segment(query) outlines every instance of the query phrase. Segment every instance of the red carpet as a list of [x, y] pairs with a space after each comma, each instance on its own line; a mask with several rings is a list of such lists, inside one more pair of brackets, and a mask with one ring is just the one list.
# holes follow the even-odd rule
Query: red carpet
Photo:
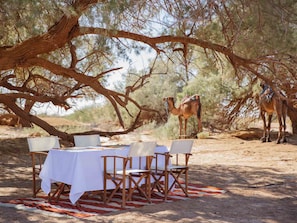
[[[30, 209], [30, 211], [39, 210], [56, 213], [59, 214], [63, 214], [79, 218], [86, 218], [91, 216], [104, 214], [121, 210], [125, 210], [130, 209], [141, 207], [145, 205], [151, 205], [145, 200], [141, 197], [133, 196], [133, 201], [128, 201], [125, 208], [121, 208], [121, 202], [120, 198], [115, 196], [111, 202], [105, 205], [101, 200], [100, 195], [90, 194], [88, 196], [84, 196], [79, 199], [79, 207], [72, 204], [69, 200], [67, 195], [61, 195], [59, 202], [54, 202], [48, 203], [47, 196], [35, 198], [25, 198], [13, 200], [6, 202], [0, 202], [0, 206], [4, 206], [11, 207], [15, 206], [23, 210]], [[172, 202], [176, 201], [196, 198], [209, 195], [221, 194], [226, 192], [224, 190], [214, 187], [206, 187], [199, 185], [195, 185], [191, 184], [189, 187], [189, 192], [190, 196], [186, 198], [181, 189], [176, 188], [170, 195], [167, 202]], [[152, 195], [152, 204], [158, 204], [164, 202], [162, 194], [157, 192]]]

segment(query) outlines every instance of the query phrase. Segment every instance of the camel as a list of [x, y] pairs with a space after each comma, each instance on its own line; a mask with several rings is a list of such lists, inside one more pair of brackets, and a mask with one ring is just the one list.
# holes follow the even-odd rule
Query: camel
[[196, 94], [190, 97], [185, 97], [182, 101], [180, 105], [176, 109], [174, 102], [174, 98], [172, 97], [168, 97], [163, 99], [164, 102], [165, 100], [165, 104], [167, 112], [168, 114], [168, 111], [174, 115], [177, 115], [179, 120], [180, 136], [181, 139], [182, 135], [183, 119], [185, 120], [184, 125], [184, 133], [186, 137], [187, 129], [187, 120], [193, 115], [197, 118], [198, 124], [198, 132], [202, 132], [201, 113], [201, 109], [200, 96]]
[[0, 115], [0, 125], [4, 125], [16, 127], [17, 126], [19, 126], [20, 118], [17, 116], [13, 114], [4, 114]]
[[[286, 124], [287, 106], [287, 102], [285, 97], [281, 92], [278, 94], [275, 93], [270, 86], [263, 82], [259, 85], [262, 87], [262, 91], [259, 97], [259, 100], [260, 114], [263, 121], [264, 128], [263, 137], [261, 138], [262, 142], [271, 142], [270, 136], [270, 132], [272, 117], [274, 111], [277, 115], [278, 120], [279, 124], [279, 128], [278, 137], [276, 143], [278, 144], [281, 142], [287, 142], [285, 134], [286, 130]], [[266, 121], [266, 114], [268, 115], [267, 120], [267, 124]]]

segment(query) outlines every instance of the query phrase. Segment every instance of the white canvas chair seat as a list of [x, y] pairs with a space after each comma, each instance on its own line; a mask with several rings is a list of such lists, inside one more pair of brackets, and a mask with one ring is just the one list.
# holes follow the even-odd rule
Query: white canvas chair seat
[[[189, 167], [185, 165], [171, 165], [167, 167], [168, 172], [170, 170], [179, 169], [183, 169]], [[156, 169], [158, 171], [165, 171], [166, 168], [163, 166], [157, 166], [157, 169], [156, 166], [152, 166], [151, 170], [152, 168], [152, 170]]]
[[[125, 207], [127, 201], [132, 199], [133, 192], [136, 190], [150, 202], [151, 202], [151, 170], [150, 170], [153, 157], [155, 151], [156, 143], [154, 142], [138, 142], [131, 144], [127, 157], [117, 156], [103, 156], [104, 162], [104, 193], [103, 197], [104, 203], [109, 203], [117, 191], [121, 191], [122, 198], [122, 202], [121, 206]], [[116, 187], [108, 194], [107, 185], [107, 181], [112, 181]], [[107, 168], [108, 162], [112, 162], [114, 167], [111, 169]]]
[[101, 146], [100, 135], [96, 134], [93, 135], [74, 135], [74, 143], [76, 147], [80, 147], [95, 146]]
[[[127, 176], [133, 173], [139, 173], [150, 172], [150, 170], [136, 169], [127, 169], [125, 172], [126, 176]], [[122, 170], [117, 170], [115, 171], [111, 170], [107, 170], [107, 173], [110, 174], [114, 174], [114, 173], [118, 175], [123, 175], [124, 173], [124, 171]]]
[[[189, 168], [188, 163], [190, 157], [193, 144], [193, 140], [184, 139], [186, 140], [173, 140], [169, 152], [163, 153], [155, 153], [156, 159], [156, 165], [158, 162], [158, 156], [165, 156], [165, 166], [155, 165], [152, 169], [152, 175], [155, 181], [153, 184], [153, 190], [156, 189], [164, 194], [164, 199], [167, 200], [168, 195], [171, 190], [176, 186], [180, 187], [186, 196], [188, 196], [188, 172]], [[184, 185], [180, 182], [180, 178], [184, 175]], [[170, 185], [169, 181], [169, 177], [173, 177], [173, 181]]]

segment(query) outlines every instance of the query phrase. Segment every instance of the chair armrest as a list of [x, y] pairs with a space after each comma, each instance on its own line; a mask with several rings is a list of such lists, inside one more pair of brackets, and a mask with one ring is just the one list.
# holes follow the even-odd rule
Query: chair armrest
[[[112, 155], [105, 155], [100, 157], [103, 158], [104, 166], [104, 173], [110, 172], [114, 177], [117, 174], [118, 170], [122, 170], [126, 169], [127, 164], [130, 159], [130, 158], [124, 156]], [[113, 166], [112, 168], [108, 168], [107, 164], [109, 160], [113, 162], [112, 165]], [[121, 163], [122, 161], [122, 164], [119, 164], [119, 162]]]
[[[154, 170], [157, 171], [158, 169], [167, 170], [167, 166], [168, 166], [170, 162], [170, 158], [173, 156], [168, 152], [164, 152], [160, 153], [161, 152], [155, 152], [155, 160], [154, 164], [152, 164], [151, 168], [154, 172]], [[163, 164], [159, 164], [159, 160], [157, 159], [162, 159], [163, 156], [164, 158], [164, 162]]]
[[167, 156], [172, 157], [172, 154], [171, 156], [169, 152], [160, 153], [158, 152], [153, 153], [157, 156], [156, 157], [160, 155], [161, 156]]

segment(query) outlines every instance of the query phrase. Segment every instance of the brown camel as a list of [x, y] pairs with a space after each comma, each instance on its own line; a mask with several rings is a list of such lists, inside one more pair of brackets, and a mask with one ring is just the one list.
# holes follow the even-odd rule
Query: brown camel
[[19, 126], [20, 122], [19, 124], [20, 119], [19, 117], [13, 114], [4, 114], [0, 115], [0, 125], [4, 125], [16, 127], [17, 126]]
[[173, 97], [169, 97], [162, 99], [165, 101], [165, 105], [168, 113], [168, 111], [174, 115], [177, 115], [179, 120], [180, 134], [180, 139], [182, 135], [182, 130], [183, 118], [185, 119], [184, 126], [184, 133], [186, 137], [187, 129], [187, 119], [193, 115], [197, 118], [198, 122], [198, 132], [202, 132], [201, 113], [201, 109], [200, 96], [198, 95], [194, 95], [190, 97], [188, 97], [188, 96], [183, 99], [180, 105], [176, 108], [174, 104], [174, 99]]
[[[275, 93], [270, 86], [263, 82], [259, 85], [262, 87], [262, 91], [259, 97], [259, 100], [260, 114], [262, 118], [264, 127], [263, 137], [261, 138], [262, 142], [271, 142], [270, 136], [271, 122], [273, 113], [276, 112], [279, 124], [279, 128], [278, 137], [276, 142], [278, 143], [283, 142], [287, 142], [285, 134], [286, 130], [286, 122], [287, 108], [287, 104], [285, 96], [281, 94], [281, 92], [278, 94]], [[268, 115], [267, 120], [267, 124], [266, 121], [266, 114]]]

